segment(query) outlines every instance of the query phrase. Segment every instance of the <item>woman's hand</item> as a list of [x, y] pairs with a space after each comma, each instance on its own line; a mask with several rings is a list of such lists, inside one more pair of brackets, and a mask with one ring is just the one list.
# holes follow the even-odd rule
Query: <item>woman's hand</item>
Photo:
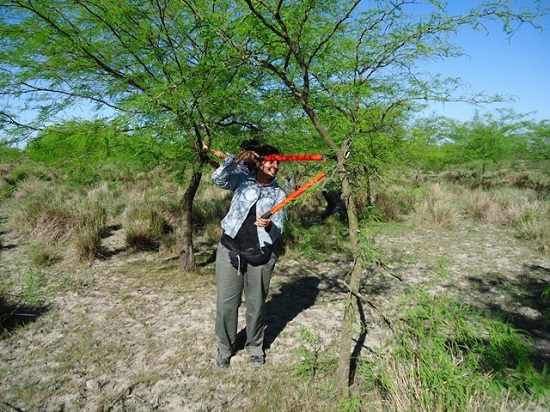
[[237, 162], [241, 162], [242, 161], [247, 164], [254, 164], [259, 160], [259, 156], [256, 152], [252, 151], [248, 151], [246, 150], [241, 152], [233, 159]]
[[257, 227], [261, 227], [266, 228], [266, 229], [270, 227], [272, 222], [270, 218], [265, 219], [263, 218], [258, 218], [255, 224]]

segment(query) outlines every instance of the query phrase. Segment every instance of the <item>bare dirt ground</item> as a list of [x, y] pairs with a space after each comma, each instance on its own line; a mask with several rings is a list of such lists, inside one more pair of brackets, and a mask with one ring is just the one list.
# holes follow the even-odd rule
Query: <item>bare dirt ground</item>
[[[19, 324], [7, 324], [7, 332], [0, 342], [0, 410], [53, 411], [73, 410], [90, 411], [124, 410], [139, 411], [215, 411], [250, 410], [255, 396], [276, 380], [280, 381], [291, 375], [300, 358], [296, 350], [301, 347], [300, 332], [305, 328], [321, 337], [322, 350], [337, 350], [344, 291], [338, 279], [345, 279], [350, 263], [337, 258], [321, 263], [290, 253], [281, 257], [274, 273], [269, 300], [266, 336], [266, 365], [259, 370], [251, 367], [245, 351], [239, 351], [227, 371], [217, 371], [213, 365], [216, 345], [213, 329], [215, 302], [212, 245], [197, 245], [200, 270], [195, 275], [184, 275], [178, 271], [177, 261], [165, 259], [156, 253], [129, 253], [122, 248], [122, 229], [115, 230], [104, 241], [113, 255], [90, 265], [59, 263], [47, 268], [37, 268], [29, 265], [24, 242], [7, 229], [7, 214], [0, 216], [2, 248], [0, 252], [0, 276], [5, 289], [15, 296], [37, 296], [32, 305], [14, 306], [14, 318]], [[404, 292], [423, 285], [436, 293], [459, 295], [465, 301], [503, 316], [532, 335], [538, 361], [550, 363], [550, 339], [548, 309], [541, 301], [540, 293], [550, 282], [550, 258], [529, 248], [500, 228], [471, 224], [454, 230], [432, 231], [400, 226], [385, 234], [375, 234], [377, 246], [387, 254], [388, 267], [380, 275], [366, 269], [362, 293], [391, 320], [398, 317], [396, 302]], [[369, 327], [361, 353], [371, 353], [381, 347], [390, 331], [375, 311], [366, 314]], [[244, 327], [244, 312], [240, 323]]]

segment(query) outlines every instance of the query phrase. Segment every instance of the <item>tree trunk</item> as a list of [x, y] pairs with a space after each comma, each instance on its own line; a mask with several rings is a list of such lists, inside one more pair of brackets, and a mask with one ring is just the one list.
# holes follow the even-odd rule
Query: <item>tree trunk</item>
[[363, 261], [359, 247], [359, 236], [360, 232], [356, 206], [351, 185], [346, 175], [342, 181], [342, 192], [344, 201], [347, 208], [348, 223], [350, 235], [350, 245], [354, 261], [349, 284], [351, 290], [345, 298], [342, 325], [340, 335], [340, 345], [338, 366], [337, 370], [338, 388], [338, 397], [341, 398], [349, 395], [351, 358], [352, 350], [352, 337], [354, 320], [357, 319], [357, 301], [351, 291], [359, 291], [361, 277], [363, 266]]
[[[341, 399], [349, 395], [350, 380], [351, 376], [352, 337], [354, 320], [357, 319], [358, 309], [357, 301], [351, 291], [359, 291], [359, 289], [363, 266], [363, 261], [359, 247], [359, 237], [360, 231], [356, 203], [353, 194], [353, 190], [346, 171], [345, 170], [346, 157], [345, 153], [349, 150], [349, 142], [344, 142], [338, 156], [338, 165], [341, 171], [342, 185], [342, 197], [347, 210], [348, 224], [350, 236], [350, 246], [353, 258], [353, 266], [349, 283], [350, 287], [350, 291], [344, 301], [343, 317], [340, 335], [340, 340], [339, 357], [337, 370], [338, 396]], [[312, 108], [302, 101], [304, 110], [308, 115], [314, 126], [327, 144], [333, 149], [335, 153], [338, 152], [338, 147], [332, 139], [315, 114]]]
[[485, 169], [485, 159], [482, 158], [480, 169], [479, 184], [480, 188], [481, 186], [482, 188], [483, 184]]
[[179, 230], [180, 260], [180, 269], [184, 272], [191, 272], [195, 267], [193, 240], [193, 202], [201, 180], [202, 174], [199, 170], [193, 173], [188, 186], [188, 187], [180, 201], [180, 226]]

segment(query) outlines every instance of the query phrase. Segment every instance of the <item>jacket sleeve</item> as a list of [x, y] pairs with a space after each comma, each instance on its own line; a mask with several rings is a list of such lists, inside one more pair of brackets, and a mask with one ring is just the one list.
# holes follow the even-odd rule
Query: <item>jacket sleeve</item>
[[219, 187], [228, 190], [234, 190], [237, 186], [239, 182], [240, 178], [240, 173], [232, 173], [237, 169], [238, 163], [234, 161], [234, 156], [227, 156], [223, 163], [213, 172], [211, 178], [213, 183]]

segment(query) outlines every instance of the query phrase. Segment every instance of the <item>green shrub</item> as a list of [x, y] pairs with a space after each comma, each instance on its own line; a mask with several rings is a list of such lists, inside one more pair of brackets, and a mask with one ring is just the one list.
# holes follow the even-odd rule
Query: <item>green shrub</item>
[[346, 241], [347, 235], [347, 226], [334, 216], [330, 216], [321, 223], [314, 224], [310, 226], [305, 226], [288, 219], [283, 236], [285, 248], [285, 252], [298, 252], [319, 261], [333, 259], [335, 254], [341, 253], [348, 254], [349, 248]]
[[505, 322], [491, 317], [470, 306], [444, 296], [431, 297], [425, 291], [404, 297], [402, 304], [402, 325], [396, 347], [389, 353], [383, 354], [371, 365], [363, 365], [365, 376], [378, 382], [380, 392], [394, 410], [434, 411], [450, 411], [502, 410], [503, 405], [524, 402], [532, 396], [541, 400], [550, 393], [550, 376], [545, 369], [538, 373], [531, 360], [532, 351], [528, 337]]

